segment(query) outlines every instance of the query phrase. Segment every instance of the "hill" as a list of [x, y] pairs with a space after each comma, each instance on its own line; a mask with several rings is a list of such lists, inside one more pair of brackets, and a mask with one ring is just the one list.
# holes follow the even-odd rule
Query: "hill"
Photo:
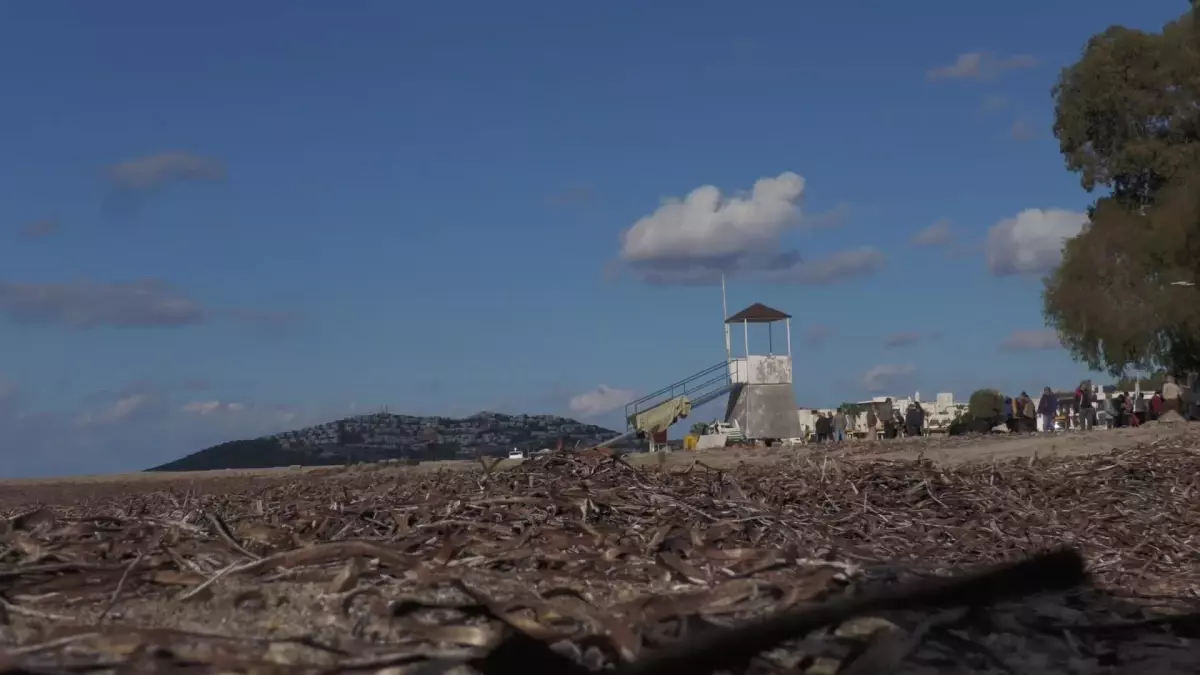
[[200, 471], [205, 470], [267, 468], [296, 465], [314, 466], [376, 461], [387, 459], [439, 460], [473, 458], [478, 454], [503, 455], [515, 448], [527, 451], [556, 446], [561, 438], [567, 446], [595, 444], [618, 435], [615, 431], [553, 415], [510, 415], [482, 412], [466, 418], [428, 417], [379, 413], [353, 417], [260, 438], [226, 442], [152, 468], [147, 471]]

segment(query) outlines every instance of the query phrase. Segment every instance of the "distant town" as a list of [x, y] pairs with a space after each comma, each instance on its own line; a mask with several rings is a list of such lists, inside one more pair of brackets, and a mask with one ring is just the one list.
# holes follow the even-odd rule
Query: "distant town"
[[533, 450], [556, 446], [560, 439], [572, 445], [577, 441], [587, 445], [606, 441], [617, 433], [604, 428], [553, 415], [511, 415], [489, 412], [481, 412], [466, 418], [428, 417], [378, 412], [273, 435], [283, 449], [295, 449], [334, 446], [396, 452], [419, 457], [473, 456], [477, 454], [496, 454], [518, 448], [522, 450]]

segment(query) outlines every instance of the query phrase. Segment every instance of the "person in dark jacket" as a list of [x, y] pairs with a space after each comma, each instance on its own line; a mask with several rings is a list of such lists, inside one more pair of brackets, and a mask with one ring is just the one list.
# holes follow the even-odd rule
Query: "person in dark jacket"
[[831, 419], [824, 413], [819, 413], [818, 417], [815, 423], [816, 441], [823, 442], [829, 440], [832, 428]]
[[921, 435], [922, 423], [922, 410], [918, 404], [914, 403], [907, 408], [905, 419], [905, 434], [909, 437], [917, 437]]
[[1091, 430], [1095, 425], [1095, 409], [1093, 405], [1093, 397], [1091, 382], [1085, 379], [1076, 391], [1075, 401], [1075, 405], [1078, 416], [1078, 423], [1080, 428], [1084, 430]]
[[1055, 420], [1058, 410], [1058, 402], [1057, 398], [1049, 387], [1045, 387], [1037, 407], [1037, 412], [1041, 419], [1043, 431], [1047, 432], [1051, 432], [1055, 431]]
[[1027, 393], [1023, 391], [1016, 401], [1016, 413], [1018, 417], [1018, 429], [1020, 433], [1031, 433], [1036, 431], [1036, 408], [1031, 398]]
[[895, 419], [897, 414], [894, 408], [892, 399], [889, 396], [881, 407], [879, 414], [880, 419], [883, 423], [884, 433], [884, 437], [889, 439], [896, 438], [897, 434], [897, 427]]

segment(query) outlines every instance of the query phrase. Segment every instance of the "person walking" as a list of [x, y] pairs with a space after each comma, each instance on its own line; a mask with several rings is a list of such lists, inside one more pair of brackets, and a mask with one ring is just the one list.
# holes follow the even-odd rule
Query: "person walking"
[[1058, 402], [1050, 387], [1046, 386], [1044, 389], [1041, 397], [1038, 402], [1037, 408], [1037, 412], [1041, 419], [1043, 432], [1055, 432], [1055, 420], [1058, 410]]
[[1091, 430], [1095, 424], [1095, 409], [1093, 403], [1093, 396], [1091, 383], [1088, 379], [1082, 382], [1077, 390], [1075, 406], [1078, 414], [1079, 427], [1085, 431]]

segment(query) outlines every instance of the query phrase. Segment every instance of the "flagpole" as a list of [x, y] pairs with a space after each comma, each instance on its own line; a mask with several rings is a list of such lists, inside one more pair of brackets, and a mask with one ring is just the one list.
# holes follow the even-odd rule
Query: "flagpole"
[[721, 280], [724, 336], [725, 342], [727, 369], [729, 363], [732, 359], [731, 352], [731, 336], [729, 324], [727, 323], [728, 313], [726, 298], [726, 289], [725, 276], [722, 272]]

